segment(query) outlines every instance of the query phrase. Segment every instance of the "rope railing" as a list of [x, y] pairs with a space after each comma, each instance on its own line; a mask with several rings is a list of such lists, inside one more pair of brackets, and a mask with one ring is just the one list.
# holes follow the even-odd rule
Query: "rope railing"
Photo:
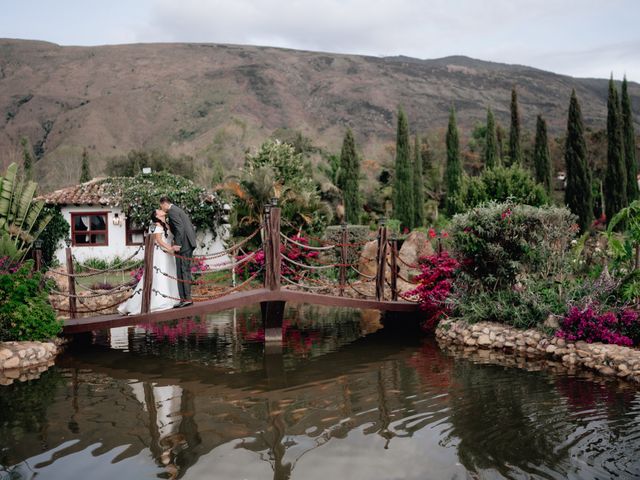
[[250, 235], [238, 243], [213, 254], [205, 255], [194, 256], [190, 257], [184, 256], [174, 252], [167, 252], [167, 254], [173, 257], [183, 260], [191, 262], [196, 262], [210, 260], [228, 255], [240, 249], [255, 237], [259, 233], [261, 232], [262, 228], [261, 226]]
[[[136, 295], [142, 293], [142, 289], [137, 289], [130, 295], [124, 299], [121, 299], [111, 304], [97, 308], [93, 309], [78, 310], [76, 309], [65, 309], [60, 307], [56, 307], [52, 302], [52, 306], [57, 312], [76, 314], [98, 313], [107, 310], [111, 309], [127, 301]], [[86, 307], [82, 302], [80, 303]]]
[[75, 294], [52, 289], [48, 292], [53, 295], [62, 296], [67, 298], [86, 299], [96, 298], [115, 294], [124, 292], [134, 287], [134, 285], [128, 285], [124, 284], [122, 285], [102, 292], [96, 291], [95, 293], [87, 294]]
[[368, 275], [362, 272], [352, 264], [351, 266], [350, 264], [350, 268], [359, 275], [367, 279], [372, 280], [376, 278], [376, 275]]
[[109, 266], [107, 269], [98, 269], [82, 264], [74, 255], [73, 258], [80, 268], [88, 270], [92, 272], [98, 272], [102, 273], [104, 272], [108, 272], [114, 269], [121, 269], [119, 268], [129, 269], [134, 268], [127, 262], [131, 262], [143, 249], [145, 245], [140, 245], [133, 254], [126, 258], [119, 261], [118, 264]]
[[338, 245], [330, 245], [322, 247], [317, 247], [308, 245], [297, 241], [287, 236], [281, 232], [279, 232], [281, 237], [287, 242], [295, 245], [301, 248], [316, 251], [327, 251], [332, 250], [338, 247]]
[[291, 259], [282, 253], [282, 258], [287, 262], [294, 265], [298, 266], [298, 267], [310, 270], [322, 270], [330, 268], [335, 268], [341, 266], [341, 264], [337, 264], [313, 265], [307, 265], [296, 261]]
[[328, 288], [327, 286], [323, 285], [319, 285], [315, 286], [307, 285], [301, 284], [303, 283], [296, 282], [284, 275], [281, 275], [281, 279], [286, 280], [284, 281], [292, 285], [297, 286], [304, 289], [309, 289], [316, 290]]

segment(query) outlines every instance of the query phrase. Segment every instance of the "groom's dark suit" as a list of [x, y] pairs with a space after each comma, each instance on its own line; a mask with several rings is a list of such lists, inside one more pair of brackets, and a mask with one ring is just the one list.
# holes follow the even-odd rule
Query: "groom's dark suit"
[[186, 257], [185, 259], [181, 258], [176, 258], [177, 275], [178, 279], [183, 280], [178, 282], [178, 288], [180, 293], [181, 301], [191, 301], [191, 269], [192, 263], [189, 259], [193, 257], [193, 252], [196, 246], [196, 237], [195, 230], [188, 215], [180, 208], [172, 204], [167, 213], [169, 225], [174, 235], [174, 243], [182, 248], [178, 253], [181, 257]]

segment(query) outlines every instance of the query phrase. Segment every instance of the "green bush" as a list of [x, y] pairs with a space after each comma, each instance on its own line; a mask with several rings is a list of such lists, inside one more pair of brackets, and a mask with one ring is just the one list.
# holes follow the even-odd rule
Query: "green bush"
[[[347, 243], [352, 244], [358, 244], [372, 239], [371, 231], [368, 225], [348, 225], [347, 230], [348, 234]], [[324, 238], [331, 244], [340, 244], [342, 241], [342, 230], [341, 226], [330, 226], [326, 228]], [[362, 245], [348, 248], [347, 253], [348, 262], [357, 264], [362, 249]], [[341, 255], [340, 248], [332, 249], [333, 256], [334, 256], [333, 260], [338, 261]]]
[[61, 322], [57, 320], [55, 311], [48, 302], [47, 293], [43, 285], [42, 273], [33, 271], [33, 263], [29, 261], [22, 264], [13, 264], [9, 259], [0, 259], [0, 341], [21, 340], [45, 340], [53, 338], [60, 333], [62, 326]]
[[496, 290], [511, 288], [521, 279], [549, 279], [564, 274], [568, 267], [568, 255], [570, 244], [576, 233], [576, 217], [565, 208], [518, 205], [510, 202], [502, 203], [492, 202], [483, 207], [475, 208], [464, 214], [456, 215], [451, 224], [451, 234], [455, 254], [462, 263], [463, 278], [467, 287], [474, 291]]
[[456, 212], [464, 212], [470, 209], [491, 201], [502, 202], [510, 201], [515, 203], [536, 206], [541, 206], [549, 204], [549, 198], [542, 185], [536, 183], [529, 172], [516, 165], [509, 167], [497, 167], [485, 170], [477, 177], [466, 177], [459, 192], [455, 198], [454, 203]]
[[49, 215], [51, 219], [41, 234], [39, 238], [42, 242], [42, 261], [45, 266], [56, 266], [57, 261], [54, 255], [61, 240], [70, 234], [70, 224], [65, 220], [58, 207], [45, 206], [41, 215]]

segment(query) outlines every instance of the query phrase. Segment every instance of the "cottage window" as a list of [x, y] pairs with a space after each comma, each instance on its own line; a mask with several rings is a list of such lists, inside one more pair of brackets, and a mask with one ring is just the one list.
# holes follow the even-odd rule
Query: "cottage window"
[[107, 212], [89, 212], [83, 213], [79, 212], [71, 214], [72, 242], [73, 246], [108, 246], [108, 231]]
[[145, 230], [144, 227], [141, 227], [130, 222], [130, 221], [127, 217], [126, 224], [126, 244], [129, 246], [136, 246], [144, 244], [144, 234]]

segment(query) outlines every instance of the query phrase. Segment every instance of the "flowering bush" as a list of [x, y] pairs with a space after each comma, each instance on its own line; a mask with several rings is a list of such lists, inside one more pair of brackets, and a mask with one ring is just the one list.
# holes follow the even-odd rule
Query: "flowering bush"
[[598, 312], [597, 305], [589, 305], [585, 308], [572, 307], [562, 321], [560, 329], [556, 335], [569, 341], [577, 341], [582, 340], [589, 343], [598, 342], [627, 346], [631, 346], [640, 342], [640, 324], [637, 313], [629, 309], [621, 309], [617, 311]]
[[[317, 260], [318, 255], [318, 251], [310, 251], [291, 243], [287, 243], [280, 246], [281, 255], [295, 262], [306, 265], [313, 265], [313, 260]], [[264, 268], [265, 262], [265, 255], [262, 249], [259, 249], [254, 258], [235, 268], [235, 272], [244, 278], [247, 278]], [[295, 265], [282, 258], [281, 263], [281, 274], [294, 281], [299, 280], [307, 269]], [[308, 245], [308, 239], [300, 234], [292, 237], [293, 240], [304, 245]], [[253, 254], [252, 253], [237, 257], [237, 262]], [[258, 278], [262, 278], [262, 274]]]
[[415, 278], [419, 283], [418, 287], [407, 294], [419, 296], [421, 309], [427, 314], [423, 326], [426, 330], [432, 330], [443, 316], [450, 313], [449, 307], [447, 301], [451, 293], [454, 277], [460, 265], [457, 260], [449, 256], [448, 252], [444, 251], [443, 252], [420, 259], [420, 264], [422, 273]]
[[564, 272], [568, 263], [567, 254], [572, 240], [577, 232], [576, 217], [565, 208], [547, 207], [535, 207], [515, 204], [510, 202], [500, 203], [491, 202], [482, 207], [476, 208], [464, 214], [455, 216], [452, 222], [451, 231], [454, 251], [462, 264], [462, 269], [468, 288], [475, 291], [507, 289], [512, 288], [521, 277], [545, 279], [554, 277]]
[[209, 268], [204, 259], [205, 258], [199, 257], [195, 257], [192, 263], [191, 268], [191, 272], [194, 273], [201, 273], [206, 272]]

